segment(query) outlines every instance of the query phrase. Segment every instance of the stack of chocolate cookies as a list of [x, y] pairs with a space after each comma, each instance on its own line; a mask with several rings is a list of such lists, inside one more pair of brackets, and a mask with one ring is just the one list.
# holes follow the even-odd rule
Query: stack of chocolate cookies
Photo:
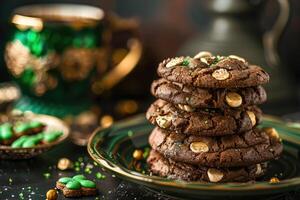
[[158, 75], [162, 78], [153, 82], [151, 89], [152, 94], [158, 99], [148, 109], [146, 116], [149, 121], [156, 126], [149, 137], [149, 142], [152, 149], [147, 161], [150, 169], [153, 174], [175, 179], [190, 181], [223, 182], [242, 182], [254, 180], [266, 173], [268, 161], [279, 157], [283, 148], [278, 134], [274, 128], [260, 129], [256, 127], [261, 120], [262, 112], [256, 105], [263, 103], [267, 98], [265, 90], [261, 85], [269, 82], [269, 75], [259, 66], [251, 65], [243, 58], [236, 56], [215, 56], [208, 52], [199, 52], [195, 57], [177, 57], [165, 60], [158, 65]]

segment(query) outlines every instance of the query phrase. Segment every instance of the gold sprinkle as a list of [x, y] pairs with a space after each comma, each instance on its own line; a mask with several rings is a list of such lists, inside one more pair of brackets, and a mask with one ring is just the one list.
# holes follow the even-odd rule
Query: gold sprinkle
[[67, 158], [61, 158], [58, 162], [57, 167], [59, 168], [57, 169], [64, 170], [65, 170], [73, 168], [73, 162]]
[[279, 183], [281, 181], [276, 177], [272, 177], [269, 181], [269, 183], [273, 183], [271, 184], [275, 183]]
[[136, 149], [133, 153], [133, 158], [137, 160], [141, 160], [143, 157], [143, 151], [138, 149]]
[[46, 200], [56, 200], [58, 197], [57, 191], [55, 189], [51, 189], [47, 191], [49, 192], [46, 193]]
[[114, 121], [112, 116], [110, 115], [105, 115], [101, 118], [100, 122], [101, 126], [105, 128], [111, 126], [113, 124], [113, 120]]

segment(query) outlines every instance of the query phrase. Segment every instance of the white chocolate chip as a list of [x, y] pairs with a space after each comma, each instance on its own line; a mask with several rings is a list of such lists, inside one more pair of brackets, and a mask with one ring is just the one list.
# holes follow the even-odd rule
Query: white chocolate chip
[[206, 51], [201, 51], [193, 57], [196, 59], [207, 57], [211, 57], [212, 55], [210, 52]]
[[267, 127], [269, 128], [264, 128], [264, 131], [271, 137], [278, 139], [280, 139], [280, 137], [276, 129], [271, 127]]
[[256, 118], [255, 114], [251, 111], [247, 111], [247, 113], [251, 121], [252, 126], [255, 126], [256, 122]]
[[230, 74], [229, 73], [226, 69], [222, 68], [215, 70], [212, 74], [213, 77], [217, 80], [227, 80], [225, 79], [229, 78]]
[[157, 123], [159, 127], [164, 128], [168, 128], [171, 124], [172, 118], [173, 117], [169, 115], [166, 115], [162, 116], [157, 116], [156, 119], [156, 123]]
[[168, 68], [174, 67], [181, 64], [183, 64], [181, 63], [185, 60], [184, 59], [183, 57], [177, 57], [172, 59], [166, 64], [167, 69]]
[[234, 59], [244, 62], [246, 62], [246, 60], [245, 59], [235, 55], [230, 55], [227, 57]]
[[226, 94], [225, 99], [227, 103], [230, 107], [239, 107], [242, 103], [242, 98], [238, 93], [234, 92], [230, 92]]
[[187, 112], [193, 112], [195, 109], [192, 107], [188, 105], [178, 104], [178, 107], [182, 110], [186, 111]]
[[209, 64], [206, 58], [200, 58], [200, 61], [208, 65], [209, 65]]
[[190, 145], [191, 152], [192, 151], [195, 153], [208, 152], [209, 150], [209, 149], [208, 145], [203, 142], [192, 142]]
[[217, 182], [221, 181], [224, 176], [224, 174], [219, 170], [213, 168], [209, 168], [207, 172], [208, 177], [211, 183], [212, 182]]
[[256, 170], [255, 174], [258, 175], [262, 174], [262, 168], [260, 164], [256, 164]]

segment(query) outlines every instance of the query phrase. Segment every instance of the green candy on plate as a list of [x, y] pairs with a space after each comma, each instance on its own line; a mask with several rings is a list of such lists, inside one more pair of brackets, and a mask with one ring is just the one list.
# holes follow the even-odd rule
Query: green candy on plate
[[79, 180], [80, 183], [82, 187], [89, 188], [96, 188], [96, 186], [95, 182], [94, 182], [90, 180]]
[[76, 175], [72, 177], [73, 180], [77, 180], [77, 181], [81, 180], [85, 180], [86, 178], [84, 175], [80, 174], [78, 175]]
[[53, 131], [55, 132], [50, 132], [44, 133], [43, 141], [47, 142], [47, 143], [55, 141], [63, 134], [61, 131]]
[[15, 148], [19, 148], [23, 146], [23, 143], [27, 140], [29, 136], [25, 135], [23, 136], [22, 136], [16, 140], [11, 144], [11, 147]]
[[30, 136], [26, 139], [22, 145], [22, 147], [26, 148], [31, 147], [33, 147], [37, 145], [43, 138], [43, 133], [42, 135], [41, 133], [36, 135]]
[[72, 180], [70, 181], [66, 184], [66, 188], [72, 190], [77, 190], [81, 188], [81, 184], [77, 181], [76, 180]]
[[58, 182], [63, 183], [61, 184], [66, 184], [74, 179], [71, 178], [69, 177], [63, 177], [59, 179]]
[[39, 127], [43, 125], [44, 124], [38, 121], [33, 121], [29, 122], [30, 129], [31, 128], [35, 128]]
[[8, 140], [12, 138], [13, 136], [12, 125], [9, 123], [5, 123], [1, 125], [0, 126], [0, 139], [3, 140]]
[[21, 133], [28, 130], [29, 128], [30, 130], [30, 127], [28, 123], [22, 122], [23, 123], [18, 123], [15, 127], [14, 129], [16, 133]]

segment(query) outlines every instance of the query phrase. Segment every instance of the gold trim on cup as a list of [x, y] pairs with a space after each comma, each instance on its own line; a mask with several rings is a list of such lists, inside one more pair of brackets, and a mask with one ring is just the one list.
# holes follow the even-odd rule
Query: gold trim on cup
[[103, 10], [97, 7], [85, 5], [67, 4], [38, 4], [34, 5], [23, 6], [18, 8], [14, 10], [13, 16], [11, 22], [16, 25], [16, 27], [22, 30], [28, 28], [32, 28], [38, 31], [42, 30], [44, 23], [49, 22], [58, 22], [67, 24], [75, 28], [79, 28], [83, 27], [94, 26], [103, 19], [104, 15]]

